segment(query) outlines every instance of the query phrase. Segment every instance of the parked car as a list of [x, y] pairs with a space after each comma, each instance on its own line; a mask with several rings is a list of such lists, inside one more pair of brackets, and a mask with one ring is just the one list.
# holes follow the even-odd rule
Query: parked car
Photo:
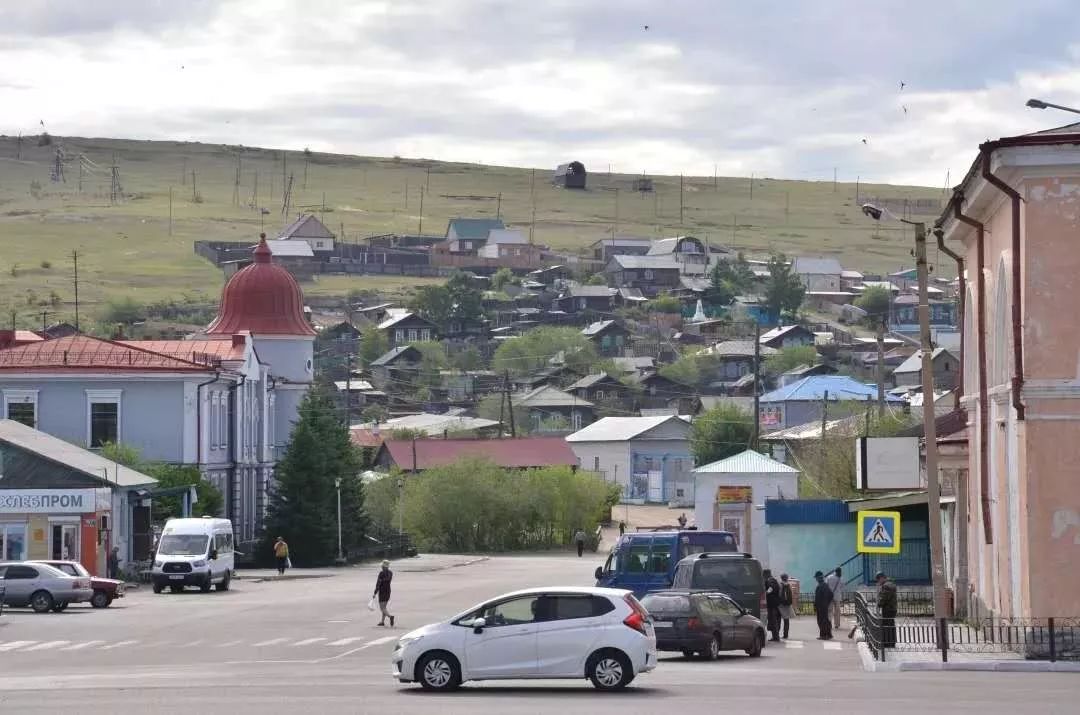
[[29, 607], [38, 613], [45, 613], [49, 611], [60, 612], [69, 604], [89, 601], [93, 596], [90, 580], [86, 578], [74, 577], [45, 564], [28, 562], [2, 562], [0, 566], [0, 577], [4, 580], [5, 592], [3, 597], [6, 604], [13, 607]]
[[687, 556], [700, 553], [735, 552], [737, 548], [737, 539], [733, 533], [725, 531], [686, 529], [629, 533], [622, 536], [602, 567], [597, 567], [594, 575], [597, 587], [625, 588], [633, 591], [639, 598], [649, 591], [666, 589], [672, 587], [676, 565]]
[[658, 650], [681, 652], [686, 658], [696, 654], [705, 659], [715, 660], [721, 651], [743, 650], [751, 657], [759, 657], [765, 645], [765, 630], [760, 620], [753, 616], [727, 596], [718, 592], [700, 592], [681, 590], [670, 590], [647, 594], [641, 602], [653, 618]]
[[418, 682], [426, 690], [453, 690], [466, 681], [550, 678], [566, 679], [587, 678], [599, 690], [616, 690], [627, 686], [638, 674], [654, 670], [657, 661], [655, 637], [648, 613], [628, 590], [588, 587], [540, 588], [508, 593], [474, 607], [443, 622], [427, 625], [401, 637], [392, 656], [394, 676], [402, 683]]
[[730, 597], [740, 606], [753, 616], [760, 619], [764, 604], [764, 581], [760, 562], [747, 553], [701, 553], [682, 559], [676, 567], [672, 588], [678, 590], [718, 591]]
[[124, 583], [118, 580], [92, 576], [81, 563], [74, 561], [53, 561], [38, 561], [34, 563], [44, 563], [72, 576], [90, 579], [93, 595], [89, 603], [95, 608], [107, 608], [114, 599], [124, 597]]

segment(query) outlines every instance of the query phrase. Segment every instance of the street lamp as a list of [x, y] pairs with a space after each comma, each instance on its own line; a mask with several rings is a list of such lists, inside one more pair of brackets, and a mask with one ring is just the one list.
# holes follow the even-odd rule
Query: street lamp
[[913, 226], [915, 230], [915, 253], [919, 298], [918, 311], [920, 329], [922, 386], [923, 398], [923, 434], [925, 445], [928, 495], [928, 514], [931, 550], [931, 561], [935, 619], [938, 624], [946, 615], [945, 592], [945, 577], [943, 561], [943, 544], [941, 526], [940, 488], [938, 469], [937, 441], [934, 402], [934, 387], [932, 361], [933, 351], [930, 328], [930, 316], [928, 290], [928, 268], [926, 242], [926, 226], [924, 222], [912, 221], [898, 217], [887, 209], [870, 204], [863, 204], [861, 208], [864, 214], [877, 221], [888, 218]]
[[1070, 107], [1047, 102], [1039, 99], [1032, 98], [1026, 102], [1026, 106], [1030, 108], [1041, 109], [1053, 108], [1074, 113], [1080, 114], [1080, 109], [1076, 109]]
[[403, 535], [403, 498], [404, 478], [399, 476], [397, 480], [398, 496], [399, 538]]
[[342, 531], [341, 485], [342, 481], [341, 478], [335, 478], [334, 483], [335, 483], [337, 502], [337, 530], [338, 552], [337, 561], [340, 563], [345, 563], [343, 552]]

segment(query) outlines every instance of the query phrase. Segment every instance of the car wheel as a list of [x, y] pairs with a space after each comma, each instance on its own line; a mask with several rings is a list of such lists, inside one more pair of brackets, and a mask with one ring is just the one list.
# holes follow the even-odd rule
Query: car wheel
[[706, 651], [702, 651], [701, 656], [703, 659], [713, 661], [718, 659], [721, 650], [720, 637], [718, 634], [713, 636]]
[[461, 674], [460, 667], [456, 659], [448, 653], [436, 651], [424, 655], [418, 662], [416, 668], [416, 678], [424, 690], [433, 691], [447, 691], [456, 689], [461, 684]]
[[67, 609], [68, 603], [61, 601], [53, 604], [51, 610], [55, 613], [59, 613]]
[[182, 585], [171, 585], [169, 586], [171, 593], [175, 594], [180, 593], [184, 590]]
[[106, 592], [102, 590], [96, 590], [93, 595], [90, 602], [93, 608], [105, 608], [109, 606], [112, 600]]
[[229, 590], [231, 579], [231, 572], [227, 570], [221, 582], [216, 586], [216, 590], [220, 592]]
[[164, 585], [155, 582], [152, 586], [153, 591], [156, 595], [162, 593], [164, 589]]
[[589, 662], [587, 669], [588, 676], [595, 688], [604, 691], [615, 691], [623, 688], [633, 680], [634, 676], [632, 666], [628, 658], [622, 652], [609, 650], [599, 652], [593, 655]]
[[199, 588], [202, 593], [207, 593], [211, 590], [212, 586], [212, 576], [208, 573], [205, 582], [201, 584]]
[[54, 607], [54, 600], [50, 593], [43, 590], [32, 593], [30, 600], [30, 607], [37, 613], [47, 613]]
[[750, 648], [746, 651], [749, 656], [756, 658], [761, 656], [765, 643], [764, 634], [759, 631], [754, 635], [754, 639]]

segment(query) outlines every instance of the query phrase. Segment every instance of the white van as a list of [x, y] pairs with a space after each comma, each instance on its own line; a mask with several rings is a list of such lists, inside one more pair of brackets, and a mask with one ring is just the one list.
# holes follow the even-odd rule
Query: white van
[[230, 520], [206, 517], [170, 519], [166, 522], [158, 543], [151, 574], [154, 593], [160, 593], [167, 587], [174, 592], [179, 592], [187, 585], [198, 586], [203, 593], [208, 592], [214, 584], [219, 592], [228, 590], [234, 570], [233, 530]]

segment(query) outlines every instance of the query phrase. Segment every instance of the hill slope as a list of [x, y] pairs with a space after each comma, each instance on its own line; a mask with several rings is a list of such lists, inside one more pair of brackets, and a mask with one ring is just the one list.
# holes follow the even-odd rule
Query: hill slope
[[[53, 146], [37, 147], [35, 138], [0, 137], [0, 311], [28, 327], [40, 324], [41, 303], [52, 297], [54, 317], [68, 317], [73, 298], [71, 253], [79, 250], [80, 301], [91, 304], [121, 295], [145, 302], [184, 295], [196, 301], [216, 301], [223, 280], [221, 272], [192, 253], [193, 240], [255, 240], [262, 225], [271, 237], [288, 221], [281, 213], [283, 176], [292, 176], [291, 219], [302, 207], [322, 212], [327, 226], [352, 241], [378, 233], [421, 231], [428, 233], [442, 234], [450, 216], [501, 216], [511, 225], [533, 230], [534, 240], [560, 249], [583, 250], [590, 243], [613, 233], [650, 237], [690, 233], [755, 254], [782, 251], [792, 254], [835, 255], [849, 268], [887, 272], [911, 263], [912, 233], [896, 225], [879, 225], [860, 215], [855, 185], [766, 179], [685, 177], [680, 206], [680, 177], [654, 176], [655, 193], [643, 194], [632, 191], [634, 176], [591, 172], [588, 191], [561, 190], [550, 185], [550, 169], [529, 169], [277, 151], [190, 143], [68, 138], [55, 138]], [[304, 287], [307, 292], [343, 294], [351, 288], [392, 288], [393, 279], [328, 277]], [[858, 198], [942, 199], [941, 189], [862, 184]], [[110, 205], [111, 166], [115, 160], [125, 200]], [[57, 146], [64, 150], [66, 182], [50, 182]], [[240, 167], [239, 205], [234, 204], [234, 182]], [[172, 191], [172, 233], [169, 229], [169, 187]], [[954, 271], [943, 263], [943, 275]]]

